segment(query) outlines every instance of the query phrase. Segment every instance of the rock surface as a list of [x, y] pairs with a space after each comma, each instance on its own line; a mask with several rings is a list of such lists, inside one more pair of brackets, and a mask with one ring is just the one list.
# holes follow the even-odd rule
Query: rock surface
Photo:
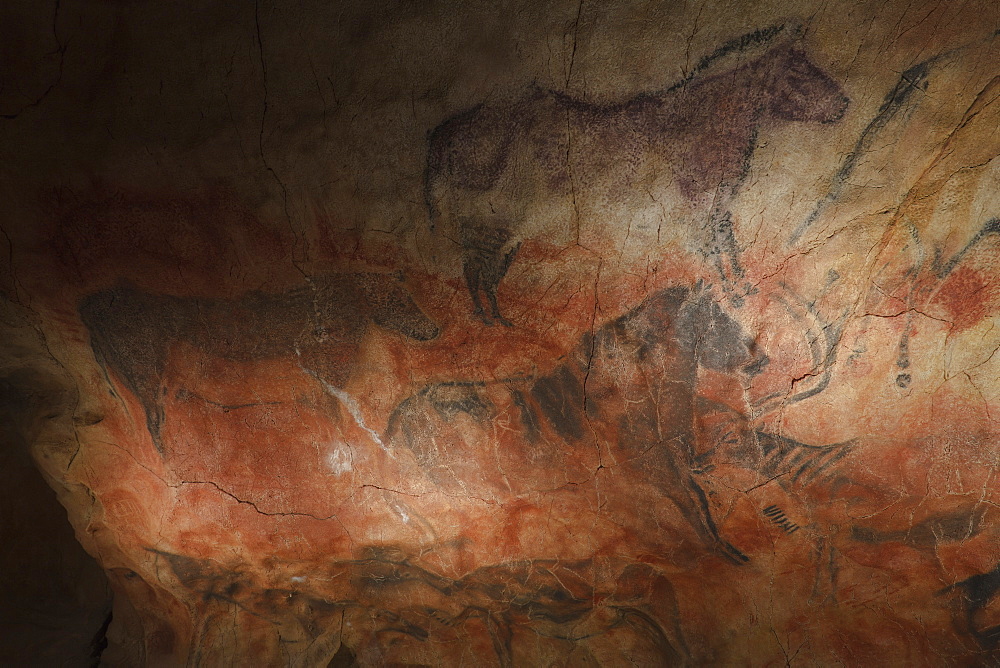
[[[102, 662], [111, 665], [627, 665], [706, 664], [991, 665], [1000, 660], [1000, 381], [1000, 6], [992, 2], [745, 2], [295, 3], [24, 2], [4, 6], [0, 135], [2, 388], [15, 428], [4, 431], [5, 448], [23, 442], [67, 513], [78, 540], [107, 573], [115, 601]], [[88, 609], [97, 635], [104, 620], [97, 583]]]

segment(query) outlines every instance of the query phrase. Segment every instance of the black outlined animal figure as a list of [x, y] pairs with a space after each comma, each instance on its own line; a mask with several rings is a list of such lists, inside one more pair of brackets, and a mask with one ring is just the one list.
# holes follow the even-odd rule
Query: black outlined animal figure
[[419, 309], [403, 286], [391, 275], [371, 273], [317, 275], [308, 287], [276, 294], [253, 291], [236, 300], [163, 295], [145, 292], [127, 283], [87, 296], [79, 306], [80, 317], [89, 331], [96, 359], [134, 394], [145, 410], [148, 430], [157, 449], [162, 453], [161, 432], [163, 424], [163, 378], [170, 348], [175, 343], [186, 342], [208, 355], [240, 362], [296, 355], [302, 368], [334, 388], [342, 385], [349, 375], [369, 321], [418, 341], [426, 341], [437, 337], [440, 328]]
[[200, 596], [195, 614], [207, 623], [199, 624], [201, 636], [192, 643], [196, 652], [210, 648], [220, 635], [227, 634], [237, 609], [276, 624], [294, 616], [311, 640], [331, 628], [341, 627], [341, 656], [363, 654], [380, 659], [385, 656], [372, 652], [373, 647], [411, 644], [419, 648], [436, 643], [445, 648], [450, 640], [468, 644], [471, 628], [480, 627], [488, 635], [496, 663], [505, 668], [523, 664], [535, 634], [555, 636], [580, 648], [579, 656], [589, 656], [587, 649], [593, 642], [612, 652], [623, 637], [629, 639], [617, 659], [647, 665], [682, 665], [691, 657], [681, 629], [677, 599], [671, 583], [659, 570], [645, 563], [623, 562], [611, 564], [610, 577], [595, 583], [597, 566], [592, 560], [527, 559], [482, 566], [458, 578], [447, 577], [410, 562], [406, 555], [391, 547], [372, 545], [362, 547], [360, 559], [330, 562], [325, 577], [289, 582], [286, 587], [264, 586], [250, 569], [223, 566], [214, 561], [148, 548], [148, 552], [165, 561], [181, 585]]
[[[708, 290], [674, 287], [653, 294], [638, 307], [586, 336], [571, 359], [544, 376], [488, 382], [462, 381], [431, 384], [400, 403], [389, 419], [385, 441], [411, 449], [419, 463], [439, 486], [467, 483], [454, 477], [472, 452], [484, 449], [497, 416], [517, 416], [507, 421], [519, 427], [511, 441], [528, 450], [527, 454], [516, 453], [511, 457], [538, 456], [548, 471], [562, 453], [595, 451], [595, 442], [605, 444], [615, 461], [674, 503], [705, 544], [733, 562], [744, 563], [749, 558], [719, 535], [705, 492], [695, 478], [696, 397], [699, 367], [746, 377], [757, 374], [767, 362], [734, 319], [714, 301]], [[469, 421], [483, 430], [454, 434], [450, 424]], [[506, 482], [512, 474], [503, 474], [504, 484], [517, 489], [518, 481]], [[478, 462], [470, 473], [479, 474], [484, 463]]]
[[882, 104], [875, 115], [861, 133], [852, 149], [843, 159], [837, 171], [831, 179], [829, 189], [825, 196], [817, 202], [810, 214], [796, 227], [789, 239], [790, 245], [799, 241], [802, 237], [830, 205], [838, 200], [862, 158], [871, 148], [875, 141], [890, 122], [901, 113], [912, 109], [914, 92], [927, 90], [930, 67], [940, 56], [917, 64], [903, 72], [894, 88], [888, 92]]
[[[504, 320], [496, 303], [496, 290], [523, 238], [547, 234], [570, 242], [574, 225], [579, 242], [580, 219], [589, 209], [604, 220], [608, 203], [619, 204], [631, 197], [646, 197], [657, 188], [672, 187], [688, 205], [687, 219], [670, 222], [690, 231], [703, 256], [712, 260], [735, 304], [751, 289], [741, 285], [743, 274], [729, 208], [746, 176], [760, 130], [770, 124], [791, 121], [833, 123], [841, 118], [849, 102], [838, 83], [814, 64], [789, 38], [773, 44], [791, 29], [777, 26], [752, 33], [726, 44], [702, 62], [688, 78], [662, 91], [643, 93], [616, 104], [594, 104], [559, 92], [536, 87], [511, 100], [483, 103], [448, 118], [430, 132], [423, 190], [433, 232], [443, 221], [459, 245], [465, 277], [476, 314], [487, 324]], [[710, 63], [732, 53], [770, 45], [764, 53], [711, 76], [702, 71]], [[479, 301], [483, 291], [491, 309], [488, 315]]]
[[[869, 291], [869, 298], [877, 305], [867, 307], [868, 311], [880, 309], [887, 293], [905, 307], [899, 314], [904, 322], [897, 344], [895, 386], [906, 391], [913, 380], [911, 364], [910, 342], [918, 317], [930, 316], [949, 323], [952, 328], [969, 326], [976, 318], [985, 316], [984, 308], [994, 299], [987, 288], [992, 271], [989, 267], [1000, 246], [1000, 218], [994, 216], [983, 222], [961, 247], [948, 253], [943, 250], [941, 240], [934, 240], [931, 234], [924, 235], [914, 223], [912, 214], [905, 212], [897, 226], [899, 254], [881, 267], [878, 280]], [[907, 203], [906, 208], [913, 206], [913, 201], [921, 202], [931, 198], [923, 188]], [[977, 273], [982, 273], [986, 282], [980, 285], [967, 284], [971, 277], [975, 283]], [[957, 290], [953, 279], [962, 287]], [[949, 235], [956, 229], [952, 225]]]
[[956, 626], [973, 637], [990, 659], [1000, 658], [1000, 624], [989, 624], [996, 619], [980, 613], [994, 602], [1000, 592], [1000, 563], [988, 572], [974, 575], [938, 591], [939, 596], [949, 594], [954, 597], [956, 610], [954, 615]]

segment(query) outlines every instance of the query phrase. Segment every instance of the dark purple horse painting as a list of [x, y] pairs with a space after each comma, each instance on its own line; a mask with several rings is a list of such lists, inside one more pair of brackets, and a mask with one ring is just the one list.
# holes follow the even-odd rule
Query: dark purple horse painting
[[[836, 123], [850, 103], [839, 84], [809, 59], [788, 35], [790, 29], [778, 26], [747, 34], [720, 47], [682, 81], [662, 91], [643, 93], [614, 104], [595, 104], [555, 91], [534, 87], [513, 99], [480, 104], [446, 119], [430, 132], [424, 188], [432, 232], [440, 228], [459, 245], [465, 279], [477, 316], [486, 323], [511, 324], [501, 314], [495, 294], [522, 241], [536, 234], [580, 242], [581, 211], [605, 225], [622, 223], [607, 218], [632, 216], [628, 201], [666, 186], [687, 209], [668, 223], [688, 233], [693, 247], [714, 264], [734, 305], [746, 291], [729, 207], [748, 171], [760, 129], [781, 122]], [[708, 67], [736, 54], [736, 64], [712, 75]], [[569, 232], [552, 234], [558, 226]]]

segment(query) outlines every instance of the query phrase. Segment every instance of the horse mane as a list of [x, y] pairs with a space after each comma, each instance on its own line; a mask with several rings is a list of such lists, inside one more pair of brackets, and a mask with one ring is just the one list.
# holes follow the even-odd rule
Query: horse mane
[[802, 26], [797, 20], [764, 27], [731, 39], [718, 47], [711, 53], [702, 57], [687, 75], [666, 88], [667, 93], [687, 85], [694, 79], [729, 69], [734, 65], [733, 60], [751, 53], [762, 51], [773, 46], [780, 36], [789, 41], [793, 40], [801, 34]]
[[[729, 40], [707, 55], [703, 56], [687, 75], [662, 90], [641, 92], [627, 99], [604, 103], [588, 101], [564, 91], [541, 86], [535, 81], [529, 87], [529, 96], [549, 95], [565, 107], [579, 111], [614, 113], [629, 107], [640, 107], [648, 103], [657, 104], [665, 94], [673, 92], [685, 86], [697, 78], [708, 76], [730, 69], [735, 65], [732, 61], [750, 52], [755, 53], [771, 47], [782, 34], [789, 42], [801, 34], [802, 26], [795, 20], [758, 29]], [[471, 114], [478, 110], [482, 104], [463, 113]]]

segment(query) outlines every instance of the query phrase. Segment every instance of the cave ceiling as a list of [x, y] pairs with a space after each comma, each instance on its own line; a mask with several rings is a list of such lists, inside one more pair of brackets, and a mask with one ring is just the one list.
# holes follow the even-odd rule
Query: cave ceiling
[[115, 603], [102, 659], [108, 665], [996, 665], [1000, 660], [1000, 327], [1000, 6], [991, 1], [531, 2], [151, 2], [5, 2], [0, 29], [0, 297], [0, 377], [19, 417], [14, 429], [66, 512], [78, 541], [107, 574]]

